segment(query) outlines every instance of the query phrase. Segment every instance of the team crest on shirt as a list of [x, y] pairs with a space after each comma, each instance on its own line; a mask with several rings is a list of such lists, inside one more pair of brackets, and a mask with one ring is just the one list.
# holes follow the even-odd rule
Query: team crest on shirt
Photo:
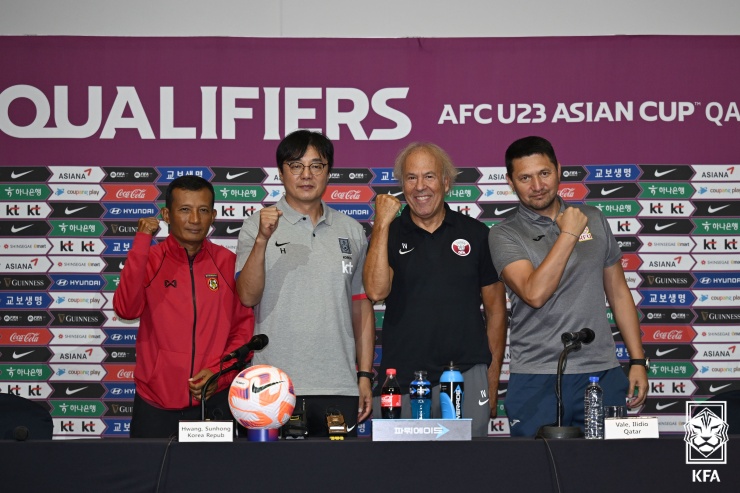
[[343, 254], [350, 255], [352, 254], [349, 239], [345, 238], [338, 238], [339, 243], [341, 252]]
[[580, 236], [578, 241], [581, 242], [591, 240], [593, 239], [593, 237], [587, 225], [584, 230]]
[[216, 274], [207, 274], [205, 275], [209, 288], [213, 291], [217, 291], [219, 287], [218, 280], [218, 275]]
[[460, 256], [466, 256], [470, 254], [471, 250], [471, 246], [469, 242], [464, 239], [458, 239], [453, 241], [451, 247], [454, 253]]

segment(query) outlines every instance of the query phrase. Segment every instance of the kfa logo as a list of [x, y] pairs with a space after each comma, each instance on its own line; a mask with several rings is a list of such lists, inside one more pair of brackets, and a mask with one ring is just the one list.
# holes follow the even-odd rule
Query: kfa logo
[[[726, 419], [727, 401], [688, 401], [686, 405], [686, 419], [684, 440], [686, 444], [686, 461], [687, 465], [702, 464], [727, 464], [727, 456], [728, 426]], [[692, 482], [719, 482], [720, 478], [716, 470], [692, 470]]]
[[351, 255], [351, 249], [349, 239], [345, 238], [338, 238], [341, 253], [347, 255]]

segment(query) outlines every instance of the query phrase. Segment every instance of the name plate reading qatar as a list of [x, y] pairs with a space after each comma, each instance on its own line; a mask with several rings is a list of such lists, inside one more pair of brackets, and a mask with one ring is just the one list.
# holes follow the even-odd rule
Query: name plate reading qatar
[[472, 419], [373, 419], [372, 424], [372, 441], [470, 441], [472, 436]]
[[234, 436], [234, 425], [232, 421], [179, 421], [179, 433], [178, 438], [179, 442], [233, 442]]
[[648, 438], [659, 438], [659, 432], [658, 417], [644, 417], [616, 418], [606, 418], [604, 421], [604, 439], [625, 439]]

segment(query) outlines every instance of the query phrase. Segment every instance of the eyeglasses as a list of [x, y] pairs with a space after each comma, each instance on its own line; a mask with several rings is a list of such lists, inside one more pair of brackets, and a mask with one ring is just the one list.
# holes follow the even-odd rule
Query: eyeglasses
[[310, 170], [311, 174], [318, 175], [322, 173], [324, 169], [328, 164], [326, 163], [316, 162], [306, 165], [298, 161], [294, 161], [286, 163], [290, 170], [293, 175], [301, 175], [306, 167]]

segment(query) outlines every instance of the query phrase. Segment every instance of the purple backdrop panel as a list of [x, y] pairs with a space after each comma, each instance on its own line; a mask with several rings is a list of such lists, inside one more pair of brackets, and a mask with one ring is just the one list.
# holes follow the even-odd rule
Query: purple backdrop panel
[[189, 165], [270, 166], [277, 140], [296, 127], [322, 129], [336, 141], [338, 166], [384, 167], [409, 140], [431, 140], [443, 146], [463, 166], [499, 165], [506, 144], [523, 135], [540, 134], [550, 138], [566, 164], [635, 162], [668, 163], [735, 163], [740, 150], [736, 82], [740, 77], [740, 66], [732, 62], [740, 51], [740, 37], [619, 37], [573, 38], [340, 40], [332, 39], [138, 38], [48, 37], [0, 37], [0, 165]]

